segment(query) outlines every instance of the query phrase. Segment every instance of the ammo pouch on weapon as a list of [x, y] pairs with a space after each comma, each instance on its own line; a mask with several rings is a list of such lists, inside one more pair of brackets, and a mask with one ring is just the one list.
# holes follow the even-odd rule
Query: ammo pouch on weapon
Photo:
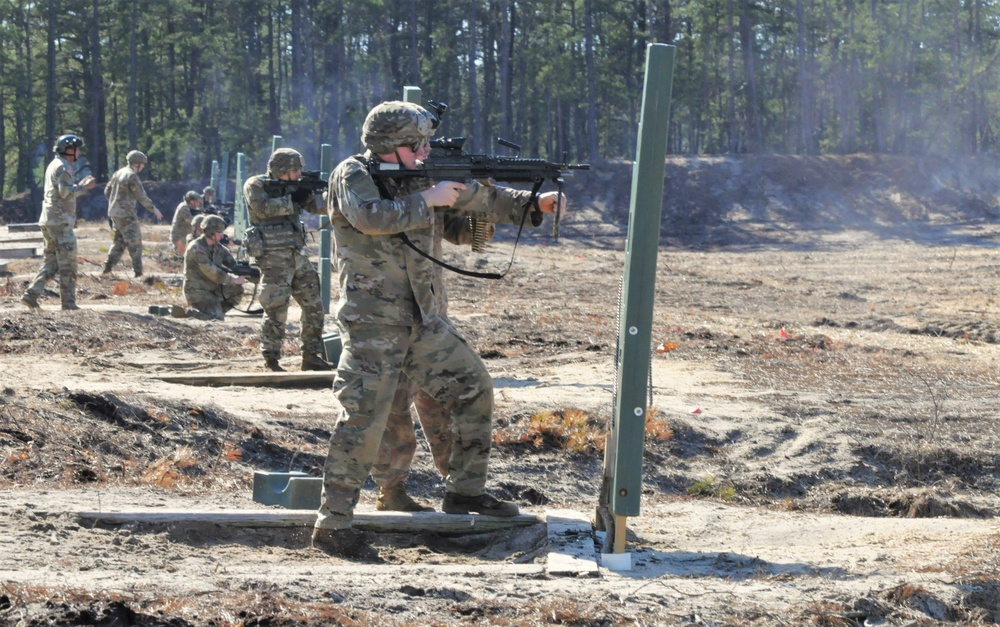
[[246, 230], [244, 239], [250, 256], [258, 257], [269, 251], [284, 249], [300, 249], [305, 246], [306, 242], [304, 225], [289, 220], [255, 225]]

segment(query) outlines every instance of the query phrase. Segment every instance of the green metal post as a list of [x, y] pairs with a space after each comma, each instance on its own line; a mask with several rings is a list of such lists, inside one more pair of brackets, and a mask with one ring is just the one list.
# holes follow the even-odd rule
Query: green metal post
[[234, 193], [234, 240], [238, 241], [242, 243], [243, 236], [249, 225], [247, 209], [245, 199], [243, 196], [243, 184], [246, 177], [246, 156], [242, 153], [237, 153], [236, 158], [235, 188]]
[[[669, 121], [675, 46], [651, 43], [647, 49], [647, 61], [636, 159], [633, 170], [629, 227], [626, 246], [625, 276], [619, 314], [620, 324], [614, 417], [605, 460], [606, 499], [604, 504], [618, 517], [639, 515], [640, 506], [642, 466], [651, 348], [651, 331], [664, 182], [665, 153]], [[621, 538], [615, 537], [616, 547], [624, 545], [624, 529], [620, 529]]]
[[403, 91], [403, 101], [420, 105], [422, 105], [422, 91], [420, 87], [412, 86], [404, 86]]
[[[320, 236], [319, 257], [321, 292], [321, 299], [325, 315], [330, 313], [331, 281], [331, 257], [332, 249], [330, 221], [328, 215], [322, 215], [319, 220]], [[327, 181], [332, 170], [332, 146], [328, 144], [322, 144], [320, 148], [320, 176]]]
[[218, 182], [218, 186], [215, 187], [216, 191], [216, 200], [219, 202], [226, 202], [228, 197], [228, 191], [229, 153], [225, 151], [222, 155], [222, 160], [220, 164], [220, 174]]
[[217, 195], [216, 200], [219, 200], [218, 193], [220, 186], [219, 182], [220, 180], [220, 165], [217, 160], [213, 160], [211, 170], [211, 175], [209, 185], [215, 189], [216, 189]]
[[283, 137], [278, 135], [273, 135], [272, 138], [271, 153], [272, 153], [279, 148], [283, 147]]

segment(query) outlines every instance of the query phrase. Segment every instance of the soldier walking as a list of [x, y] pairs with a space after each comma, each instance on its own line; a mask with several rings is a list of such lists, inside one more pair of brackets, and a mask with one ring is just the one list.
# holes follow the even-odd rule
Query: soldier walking
[[23, 304], [32, 309], [39, 309], [38, 299], [47, 282], [59, 275], [61, 306], [63, 310], [77, 310], [76, 298], [77, 268], [77, 240], [75, 235], [76, 215], [76, 198], [97, 185], [93, 176], [87, 176], [78, 183], [74, 182], [75, 165], [84, 145], [83, 139], [76, 135], [68, 134], [58, 138], [54, 147], [55, 157], [46, 169], [43, 201], [39, 224], [45, 244], [43, 265], [20, 299]]
[[149, 211], [155, 215], [157, 220], [162, 220], [163, 215], [148, 197], [138, 176], [144, 169], [147, 163], [146, 154], [134, 149], [126, 155], [127, 165], [114, 173], [107, 184], [104, 191], [109, 203], [108, 213], [114, 232], [114, 240], [101, 274], [109, 274], [127, 249], [131, 259], [135, 277], [141, 277], [143, 273], [141, 231], [135, 203], [140, 203]]

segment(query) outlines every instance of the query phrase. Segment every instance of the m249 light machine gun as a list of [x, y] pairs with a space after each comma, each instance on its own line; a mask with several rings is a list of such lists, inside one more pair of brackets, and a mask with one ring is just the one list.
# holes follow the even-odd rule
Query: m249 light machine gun
[[[553, 234], [557, 238], [564, 181], [564, 177], [572, 175], [573, 171], [590, 169], [589, 164], [577, 164], [564, 162], [553, 162], [542, 159], [466, 153], [463, 149], [465, 137], [430, 140], [431, 152], [427, 160], [412, 169], [403, 168], [400, 164], [374, 161], [369, 163], [369, 172], [375, 178], [401, 178], [424, 177], [434, 181], [446, 181], [467, 182], [471, 180], [490, 180], [531, 185], [531, 196], [524, 209], [520, 225], [522, 229], [526, 218], [530, 213], [533, 227], [540, 225], [543, 217], [538, 200], [538, 194], [545, 181], [551, 181], [557, 186], [558, 194]], [[510, 266], [501, 274], [474, 272], [453, 267], [416, 248], [403, 233], [399, 235], [406, 244], [435, 263], [459, 274], [481, 278], [496, 279], [503, 278]], [[498, 137], [498, 143], [518, 151], [521, 147]], [[473, 242], [477, 239], [476, 224], [473, 224]]]
[[[557, 234], [564, 177], [572, 175], [573, 171], [590, 169], [590, 165], [562, 162], [553, 162], [542, 159], [466, 153], [463, 149], [465, 137], [431, 140], [431, 155], [418, 168], [406, 169], [395, 163], [379, 162], [371, 164], [370, 171], [373, 177], [400, 178], [425, 177], [435, 181], [448, 180], [462, 182], [479, 179], [490, 179], [500, 182], [532, 184], [529, 206], [533, 225], [538, 226], [543, 218], [538, 203], [538, 194], [545, 181], [552, 181], [557, 187], [560, 197], [555, 216], [554, 231]], [[519, 151], [521, 146], [498, 138], [500, 144]]]

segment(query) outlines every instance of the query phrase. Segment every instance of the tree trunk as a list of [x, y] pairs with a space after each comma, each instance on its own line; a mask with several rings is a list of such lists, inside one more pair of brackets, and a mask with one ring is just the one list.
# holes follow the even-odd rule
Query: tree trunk
[[597, 125], [597, 106], [599, 95], [597, 91], [596, 72], [596, 66], [594, 58], [594, 41], [593, 12], [592, 0], [585, 0], [585, 62], [587, 78], [588, 94], [587, 129], [588, 154], [590, 161], [597, 161], [600, 153], [599, 136]]
[[499, 100], [500, 136], [508, 139], [512, 137], [513, 128], [511, 99], [512, 89], [512, 75], [511, 60], [513, 52], [513, 35], [514, 9], [510, 0], [500, 0], [500, 8], [501, 24], [500, 39], [498, 47], [500, 52], [499, 61], [500, 81]]
[[56, 41], [59, 36], [57, 22], [57, 17], [59, 10], [58, 0], [49, 0], [48, 6], [47, 45], [47, 59], [45, 121], [45, 133], [44, 144], [52, 147], [56, 134], [56, 98], [57, 90], [56, 67]]
[[105, 93], [103, 88], [99, 12], [99, 0], [92, 0], [92, 19], [90, 27], [90, 44], [91, 66], [90, 81], [91, 103], [90, 136], [87, 140], [89, 145], [88, 156], [92, 174], [98, 179], [102, 180], [107, 178], [107, 152], [105, 134], [106, 129], [105, 114]]
[[471, 115], [471, 140], [469, 150], [478, 150], [482, 147], [486, 147], [488, 143], [483, 136], [483, 124], [481, 106], [479, 95], [477, 70], [476, 61], [478, 57], [477, 32], [478, 25], [477, 2], [470, 2], [468, 6], [468, 13], [466, 22], [468, 26], [468, 47], [467, 51], [469, 100]]
[[128, 122], [127, 126], [129, 149], [136, 149], [138, 141], [137, 116], [137, 67], [138, 61], [137, 57], [138, 35], [138, 0], [132, 0], [132, 17], [130, 33], [129, 72], [128, 100], [127, 107]]
[[753, 0], [740, 0], [741, 7], [738, 24], [744, 72], [744, 81], [746, 88], [745, 117], [747, 123], [748, 139], [747, 152], [759, 152], [763, 150], [763, 133], [759, 111], [756, 76], [754, 45], [754, 28], [752, 12], [754, 8]]
[[805, 22], [803, 0], [796, 0], [797, 42], [799, 96], [800, 119], [799, 132], [802, 151], [806, 154], [815, 154], [816, 148], [814, 139], [812, 113], [813, 113], [811, 76], [808, 70], [808, 63], [809, 53], [806, 43]]

